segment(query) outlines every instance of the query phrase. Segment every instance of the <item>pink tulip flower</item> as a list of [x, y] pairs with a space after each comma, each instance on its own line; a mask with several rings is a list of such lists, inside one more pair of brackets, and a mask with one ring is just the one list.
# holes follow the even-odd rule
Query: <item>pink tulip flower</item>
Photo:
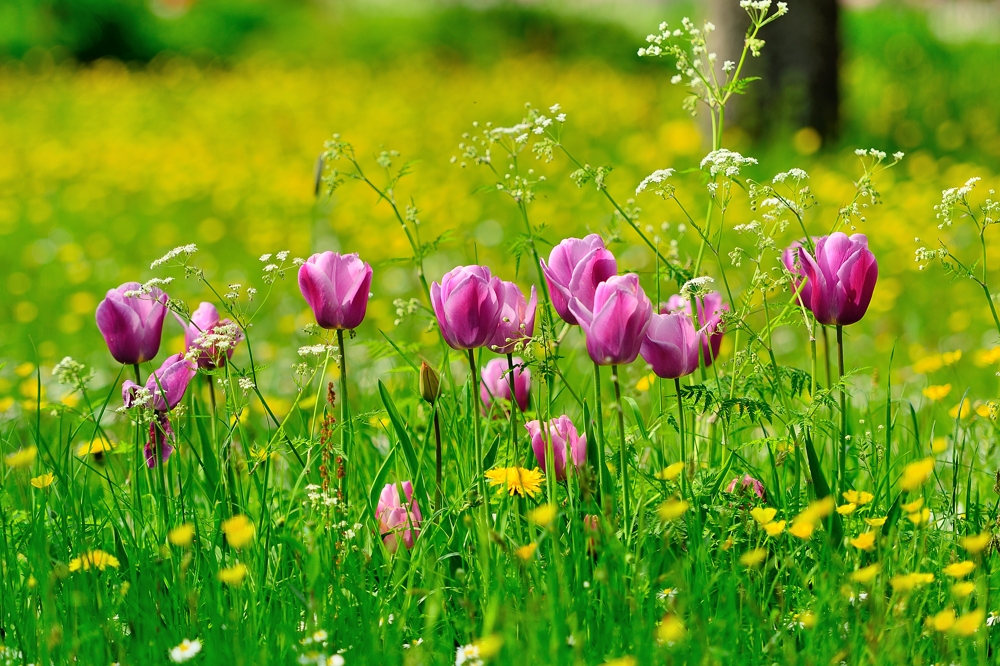
[[413, 487], [410, 481], [401, 482], [409, 506], [404, 505], [400, 497], [398, 484], [392, 483], [385, 485], [380, 495], [376, 510], [376, 518], [379, 523], [380, 535], [387, 549], [393, 553], [398, 549], [400, 540], [407, 549], [412, 548], [419, 534], [419, 526], [423, 519], [417, 502], [413, 497]]
[[501, 318], [503, 302], [503, 286], [500, 279], [493, 276], [487, 267], [474, 265], [457, 267], [443, 276], [440, 284], [434, 281], [430, 290], [431, 302], [444, 339], [453, 349], [466, 350], [484, 346], [493, 339]]
[[[722, 301], [722, 295], [716, 291], [712, 291], [701, 297], [697, 297], [699, 337], [702, 345], [702, 354], [705, 367], [709, 367], [718, 357], [724, 334], [724, 329], [722, 323], [722, 313], [729, 310], [729, 306]], [[665, 305], [661, 306], [661, 313], [685, 313], [690, 320], [691, 312], [691, 300], [678, 294], [670, 297]]]
[[[506, 358], [495, 358], [488, 362], [481, 371], [482, 382], [480, 388], [480, 394], [485, 410], [488, 411], [495, 400], [505, 401], [508, 405], [511, 399], [510, 390], [510, 372]], [[531, 376], [530, 369], [525, 366], [521, 358], [513, 356], [514, 370], [514, 385], [517, 404], [522, 412], [527, 410], [530, 396]], [[502, 410], [506, 413], [506, 407]]]
[[570, 311], [569, 302], [575, 299], [580, 301], [587, 310], [593, 310], [594, 297], [598, 285], [617, 274], [617, 265], [613, 254], [606, 248], [602, 239], [596, 234], [592, 234], [582, 239], [574, 238], [565, 239], [552, 249], [547, 265], [544, 260], [540, 260], [544, 276], [548, 285], [552, 304], [556, 311], [563, 320], [572, 325], [578, 324], [578, 318]]
[[526, 300], [520, 289], [513, 282], [503, 281], [500, 291], [502, 304], [501, 309], [501, 314], [497, 328], [488, 345], [490, 350], [500, 354], [512, 353], [515, 349], [517, 343], [533, 335], [537, 305], [537, 295], [535, 287], [531, 287], [530, 300]]
[[565, 480], [568, 459], [571, 459], [574, 467], [579, 468], [583, 466], [586, 460], [586, 435], [579, 435], [576, 428], [568, 416], [563, 415], [558, 418], [550, 420], [545, 430], [539, 420], [534, 420], [527, 423], [524, 427], [530, 432], [532, 448], [541, 469], [546, 472], [546, 453], [551, 439], [553, 463], [557, 480]]
[[695, 330], [690, 315], [682, 312], [676, 312], [669, 314], [653, 314], [640, 350], [643, 359], [651, 365], [655, 374], [662, 378], [677, 378], [685, 376], [695, 371], [699, 365], [698, 351], [699, 335]]
[[798, 247], [799, 265], [809, 287], [808, 300], [803, 299], [820, 324], [844, 326], [858, 322], [863, 318], [871, 301], [878, 275], [877, 260], [869, 249], [866, 236], [862, 234], [855, 234], [849, 237], [840, 231], [816, 240], [816, 257], [811, 256], [806, 248]]
[[588, 353], [597, 365], [620, 365], [633, 362], [638, 355], [652, 317], [652, 305], [640, 286], [638, 277], [634, 273], [621, 276], [614, 276], [599, 285], [595, 293], [593, 310], [588, 310], [580, 299], [573, 299], [570, 303], [570, 310], [586, 334]]
[[312, 255], [299, 269], [298, 280], [301, 293], [312, 310], [319, 326], [325, 329], [340, 330], [350, 330], [359, 326], [364, 319], [370, 294], [372, 268], [356, 254], [341, 254], [328, 251]]
[[138, 291], [142, 286], [136, 282], [128, 282], [115, 289], [110, 289], [96, 309], [96, 322], [113, 358], [124, 365], [132, 365], [152, 360], [158, 352], [160, 346], [163, 323], [166, 312], [167, 294], [155, 287], [147, 294], [125, 297], [126, 292]]
[[[196, 348], [201, 351], [196, 361], [199, 368], [213, 369], [224, 366], [231, 357], [237, 344], [243, 340], [244, 336], [242, 331], [235, 327], [230, 319], [221, 319], [215, 306], [207, 302], [202, 302], [197, 310], [192, 313], [190, 323], [175, 314], [179, 323], [184, 327], [186, 352]], [[220, 336], [226, 339], [213, 340], [210, 338]], [[232, 334], [221, 335], [220, 331], [228, 331]]]

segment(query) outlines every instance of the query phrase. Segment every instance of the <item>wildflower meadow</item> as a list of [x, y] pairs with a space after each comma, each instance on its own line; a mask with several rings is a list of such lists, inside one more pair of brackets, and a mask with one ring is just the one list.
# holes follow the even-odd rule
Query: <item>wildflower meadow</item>
[[[1000, 543], [999, 324], [994, 288], [1000, 208], [988, 173], [959, 160], [946, 169], [876, 145], [824, 154], [800, 131], [782, 169], [769, 172], [727, 124], [727, 108], [753, 81], [744, 68], [766, 48], [758, 31], [795, 9], [784, 2], [733, 0], [750, 19], [740, 60], [719, 62], [710, 49], [711, 22], [661, 22], [636, 49], [642, 59], [664, 64], [662, 99], [676, 106], [656, 145], [640, 139], [595, 156], [582, 136], [642, 115], [620, 99], [589, 108], [598, 84], [615, 94], [653, 83], [580, 66], [564, 82], [504, 83], [504, 71], [483, 83], [467, 73], [447, 92], [448, 144], [435, 164], [345, 129], [303, 148], [279, 129], [301, 117], [275, 112], [276, 135], [247, 138], [266, 147], [265, 177], [251, 178], [232, 127], [219, 143], [129, 144], [110, 128], [156, 93], [176, 117], [177, 141], [206, 108], [177, 104], [177, 85], [213, 85], [182, 65], [164, 65], [162, 86], [107, 64], [72, 76], [55, 65], [40, 80], [8, 71], [10, 87], [64, 103], [81, 77], [121, 99], [108, 125], [93, 120], [92, 169], [52, 137], [24, 167], [60, 184], [0, 199], [0, 233], [17, 241], [0, 249], [7, 295], [5, 333], [32, 330], [0, 360], [0, 664], [455, 664], [993, 664], [997, 661], [1000, 579], [992, 570]], [[39, 234], [53, 214], [51, 189], [63, 192], [57, 214], [84, 224], [90, 210], [116, 221], [78, 243]], [[260, 104], [273, 111], [284, 98], [318, 100], [313, 74], [287, 75], [263, 65], [276, 86]], [[214, 147], [233, 165], [215, 190], [199, 166], [214, 159]], [[489, 92], [498, 117], [478, 117], [469, 95]], [[565, 91], [569, 99], [511, 100], [510, 89], [542, 95]], [[66, 275], [28, 275], [58, 255]], [[14, 182], [13, 154], [0, 157], [0, 182]], [[386, 123], [409, 112], [401, 105], [372, 109]], [[149, 183], [147, 167], [162, 160], [173, 166]], [[222, 105], [242, 84], [237, 76], [214, 100]], [[406, 95], [410, 69], [388, 77]], [[33, 116], [28, 97], [6, 118]], [[226, 225], [215, 216], [235, 209], [241, 221]], [[181, 212], [197, 223], [168, 225]]]

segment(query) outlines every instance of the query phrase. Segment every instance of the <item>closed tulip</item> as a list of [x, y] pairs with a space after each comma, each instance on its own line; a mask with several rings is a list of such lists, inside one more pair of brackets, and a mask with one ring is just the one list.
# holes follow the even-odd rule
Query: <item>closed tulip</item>
[[558, 418], [550, 420], [545, 429], [539, 420], [528, 422], [525, 426], [530, 433], [532, 448], [539, 465], [543, 471], [547, 471], [546, 452], [551, 439], [553, 464], [557, 480], [563, 481], [566, 477], [567, 465], [570, 459], [574, 467], [581, 468], [586, 460], [586, 435], [579, 435], [576, 428], [568, 416], [563, 415]]
[[202, 302], [197, 310], [192, 313], [190, 323], [177, 315], [178, 320], [185, 329], [185, 347], [188, 352], [195, 348], [201, 352], [196, 360], [198, 367], [209, 369], [221, 367], [231, 358], [236, 345], [243, 340], [243, 332], [228, 319], [221, 319], [215, 306], [207, 302]]
[[136, 282], [128, 282], [115, 289], [109, 290], [96, 309], [96, 322], [113, 358], [121, 364], [132, 365], [152, 360], [158, 352], [160, 346], [163, 323], [167, 310], [168, 295], [154, 286], [149, 293], [136, 296], [125, 296], [126, 292], [137, 292], [142, 286]]
[[612, 253], [607, 249], [599, 235], [593, 233], [582, 239], [576, 238], [565, 239], [552, 249], [547, 265], [544, 260], [540, 260], [544, 276], [548, 285], [552, 304], [556, 311], [563, 320], [572, 325], [579, 324], [578, 319], [570, 309], [569, 304], [574, 299], [579, 300], [588, 311], [593, 309], [594, 297], [598, 285], [617, 274], [617, 263]]
[[533, 335], [537, 305], [537, 296], [535, 286], [531, 287], [530, 300], [526, 300], [520, 289], [513, 282], [503, 281], [500, 293], [502, 302], [500, 319], [496, 331], [488, 345], [489, 349], [497, 353], [506, 354], [513, 352], [517, 343]]
[[[800, 303], [808, 308], [811, 301], [811, 284], [805, 279], [801, 264], [799, 260], [799, 251], [803, 246], [801, 241], [795, 241], [783, 251], [781, 258], [782, 263], [793, 276], [792, 281], [792, 288], [793, 292], [798, 290]], [[813, 239], [814, 242], [819, 239]]]
[[871, 301], [878, 275], [877, 260], [869, 249], [866, 236], [862, 234], [855, 234], [849, 237], [841, 232], [817, 239], [814, 258], [806, 248], [799, 247], [798, 255], [802, 273], [811, 287], [806, 304], [820, 324], [844, 326], [858, 322], [864, 316]]
[[587, 309], [581, 300], [573, 299], [570, 303], [570, 309], [585, 332], [589, 356], [599, 365], [618, 365], [630, 363], [636, 359], [652, 317], [652, 304], [643, 291], [635, 274], [628, 274], [623, 276], [614, 276], [599, 285], [595, 293], [593, 310]]
[[[394, 553], [398, 549], [400, 540], [407, 549], [412, 548], [415, 541], [419, 535], [419, 526], [423, 519], [417, 502], [413, 497], [413, 488], [410, 481], [405, 481], [400, 484], [389, 483], [385, 485], [380, 495], [376, 510], [376, 518], [379, 524], [380, 535], [387, 549]], [[409, 506], [407, 507], [400, 498], [399, 485], [403, 488]]]
[[372, 268], [356, 254], [341, 254], [327, 251], [313, 255], [299, 268], [298, 281], [301, 293], [312, 310], [319, 326], [325, 329], [338, 330], [350, 330], [360, 325], [365, 316], [370, 293]]
[[[702, 354], [705, 366], [709, 368], [718, 356], [724, 334], [724, 329], [722, 325], [722, 313], [729, 310], [728, 304], [723, 303], [722, 296], [718, 291], [712, 291], [697, 299], [699, 336], [702, 346]], [[661, 309], [661, 313], [684, 313], [690, 320], [691, 310], [691, 300], [678, 294], [670, 296], [667, 302]]]
[[487, 267], [474, 265], [457, 267], [444, 275], [440, 283], [434, 282], [430, 290], [431, 301], [443, 338], [453, 349], [466, 350], [484, 346], [492, 340], [501, 319], [503, 286], [500, 279], [493, 276]]
[[[149, 392], [150, 398], [149, 406], [156, 411], [165, 412], [172, 410], [182, 399], [191, 380], [197, 374], [197, 366], [193, 361], [187, 360], [183, 354], [176, 354], [167, 358], [163, 363], [160, 368], [152, 373], [146, 382], [145, 389]], [[128, 380], [124, 383], [122, 392], [124, 405], [127, 409], [135, 406], [139, 387], [135, 382]]]
[[[510, 372], [507, 360], [496, 358], [488, 362], [483, 368], [481, 373], [482, 383], [480, 389], [480, 394], [485, 409], [489, 410], [494, 400], [501, 400], [509, 404], [511, 399], [510, 388]], [[514, 386], [517, 403], [522, 412], [527, 410], [530, 396], [531, 376], [530, 369], [524, 366], [521, 358], [513, 356], [514, 370]]]
[[655, 374], [662, 378], [678, 378], [693, 373], [699, 366], [698, 348], [699, 334], [695, 329], [689, 314], [676, 312], [668, 314], [653, 314], [640, 350], [642, 356], [652, 367]]

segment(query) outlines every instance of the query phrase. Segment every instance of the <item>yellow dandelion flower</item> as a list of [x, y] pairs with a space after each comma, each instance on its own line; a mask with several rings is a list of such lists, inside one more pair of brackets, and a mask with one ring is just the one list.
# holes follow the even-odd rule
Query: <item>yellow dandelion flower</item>
[[658, 480], [665, 481], [669, 481], [678, 477], [682, 472], [684, 468], [684, 462], [676, 462], [664, 468], [658, 472], [655, 475]]
[[810, 539], [815, 530], [815, 524], [811, 522], [796, 521], [788, 529], [789, 533], [801, 539], [806, 540]]
[[848, 515], [852, 513], [856, 510], [857, 506], [855, 503], [848, 503], [837, 507], [837, 513], [841, 515]]
[[222, 523], [222, 529], [226, 537], [227, 543], [232, 547], [236, 549], [241, 549], [251, 543], [254, 537], [255, 529], [253, 524], [244, 514], [239, 514], [228, 519]]
[[651, 374], [641, 377], [636, 383], [636, 390], [641, 392], [645, 392], [649, 390], [652, 386], [657, 376], [653, 373], [649, 373]]
[[769, 537], [776, 537], [783, 533], [787, 522], [783, 520], [782, 521], [772, 522], [763, 526], [763, 528]]
[[90, 455], [99, 456], [113, 449], [115, 444], [100, 438], [96, 438], [90, 443], [83, 443], [78, 447], [76, 452], [79, 457], [84, 457]]
[[50, 473], [46, 473], [30, 479], [30, 482], [32, 486], [38, 489], [43, 489], [49, 487], [54, 481], [54, 474]]
[[558, 514], [558, 507], [554, 504], [548, 503], [540, 506], [528, 512], [528, 518], [537, 525], [544, 526], [550, 525]]
[[974, 363], [979, 367], [985, 367], [1000, 362], [1000, 345], [987, 350], [983, 349], [977, 351], [974, 357]]
[[218, 572], [217, 577], [219, 581], [227, 585], [237, 587], [241, 585], [248, 572], [247, 566], [241, 562], [233, 566], [221, 569]]
[[[961, 403], [956, 405], [950, 409], [948, 413], [951, 418], [956, 418], [967, 419], [972, 412], [972, 406], [968, 400], [963, 400]], [[961, 415], [959, 415], [959, 410], [961, 406]]]
[[944, 567], [943, 572], [949, 576], [958, 579], [964, 578], [970, 574], [974, 570], [976, 565], [971, 561], [966, 560], [961, 562], [956, 562]]
[[987, 531], [980, 534], [962, 537], [959, 541], [961, 547], [968, 552], [975, 555], [980, 553], [988, 547], [992, 540], [992, 534]]
[[767, 556], [767, 550], [763, 548], [757, 548], [749, 551], [740, 556], [739, 560], [742, 565], [749, 568], [756, 567], [763, 563]]
[[537, 544], [533, 542], [520, 547], [515, 550], [515, 555], [523, 561], [528, 561], [533, 558], [537, 549]]
[[890, 579], [890, 584], [895, 592], [907, 592], [919, 586], [933, 582], [935, 578], [932, 573], [927, 573], [915, 572], [908, 574], [898, 575]]
[[829, 516], [833, 511], [835, 507], [835, 501], [833, 497], [829, 495], [823, 498], [813, 501], [795, 518], [795, 522], [803, 521], [804, 522], [817, 522]]
[[7, 466], [13, 469], [23, 468], [32, 465], [37, 457], [38, 449], [33, 445], [26, 448], [20, 449], [5, 456], [5, 462]]
[[985, 612], [981, 609], [976, 609], [962, 615], [955, 622], [952, 628], [953, 633], [960, 636], [969, 636], [976, 632], [982, 624], [985, 618]]
[[932, 616], [929, 616], [926, 620], [926, 625], [930, 628], [938, 632], [946, 632], [954, 626], [957, 617], [954, 609], [948, 608]]
[[184, 523], [170, 530], [168, 534], [168, 541], [175, 546], [182, 547], [187, 547], [192, 543], [195, 530], [193, 523]]
[[975, 584], [970, 581], [960, 581], [951, 586], [951, 593], [957, 598], [963, 598], [969, 596], [975, 589]]
[[948, 395], [951, 392], [952, 386], [950, 383], [943, 385], [932, 385], [928, 386], [922, 390], [923, 395], [932, 401], [939, 401]]
[[881, 565], [877, 562], [873, 564], [855, 571], [850, 574], [850, 578], [854, 581], [863, 584], [867, 584], [871, 583], [881, 570]]
[[912, 368], [915, 373], [920, 374], [928, 374], [936, 371], [942, 368], [944, 364], [943, 362], [942, 355], [938, 354], [926, 356], [914, 362]]
[[533, 497], [540, 491], [544, 476], [538, 468], [530, 469], [518, 467], [498, 468], [486, 472], [487, 479], [491, 485], [506, 486], [507, 491], [510, 496], [517, 495]]
[[843, 492], [842, 495], [846, 502], [860, 506], [870, 503], [874, 499], [874, 495], [872, 493], [865, 491], [857, 491], [852, 489]]
[[83, 571], [87, 571], [93, 568], [103, 571], [108, 567], [117, 568], [120, 566], [119, 560], [114, 556], [102, 550], [94, 550], [83, 554], [71, 560], [68, 567], [70, 572]]
[[942, 453], [946, 451], [948, 447], [948, 440], [944, 437], [935, 437], [931, 442], [931, 452], [936, 455]]
[[911, 513], [907, 515], [907, 518], [916, 526], [929, 522], [930, 514], [930, 509], [925, 507], [923, 510]]
[[945, 366], [949, 366], [954, 364], [959, 361], [962, 357], [962, 352], [959, 348], [959, 350], [954, 350], [949, 352], [945, 352], [941, 354], [941, 358], [942, 362]]
[[990, 402], [991, 403], [982, 403], [976, 406], [975, 409], [976, 414], [982, 418], [988, 418], [992, 419], [995, 412], [995, 408], [994, 403]]
[[665, 522], [675, 520], [681, 517], [689, 509], [689, 502], [676, 498], [670, 498], [660, 505], [658, 512], [660, 519]]
[[750, 512], [751, 515], [762, 527], [773, 521], [777, 513], [777, 509], [772, 507], [755, 507]]
[[657, 637], [660, 642], [668, 645], [678, 643], [686, 636], [687, 630], [681, 619], [676, 614], [667, 614], [661, 621], [657, 628]]
[[867, 517], [863, 519], [870, 527], [877, 528], [883, 526], [887, 519], [886, 517]]
[[909, 503], [901, 505], [901, 508], [906, 512], [914, 512], [919, 510], [923, 507], [924, 503], [924, 499], [920, 497], [915, 500]]
[[934, 468], [935, 460], [933, 457], [928, 457], [921, 460], [909, 463], [904, 468], [901, 483], [902, 490], [910, 491], [914, 490], [922, 486], [929, 478]]
[[858, 549], [865, 550], [871, 550], [874, 546], [876, 539], [876, 533], [873, 531], [868, 531], [863, 533], [852, 539], [850, 539], [850, 544]]

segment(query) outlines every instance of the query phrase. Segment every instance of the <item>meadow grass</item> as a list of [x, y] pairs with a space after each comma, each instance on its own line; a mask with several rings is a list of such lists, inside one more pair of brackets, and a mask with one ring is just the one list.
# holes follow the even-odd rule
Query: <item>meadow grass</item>
[[[771, 183], [773, 159], [741, 166], [738, 178], [678, 172], [664, 201], [634, 189], [654, 168], [696, 169], [706, 151], [691, 120], [678, 116], [662, 125], [662, 108], [680, 101], [653, 77], [580, 64], [566, 68], [530, 59], [436, 77], [420, 62], [379, 72], [361, 67], [298, 71], [258, 62], [232, 72], [204, 72], [176, 62], [160, 71], [132, 72], [116, 67], [9, 74], [3, 122], [18, 128], [2, 174], [21, 195], [3, 199], [12, 322], [4, 386], [0, 634], [8, 663], [166, 663], [185, 638], [200, 642], [193, 663], [369, 663], [719, 663], [993, 663], [997, 516], [996, 334], [988, 296], [991, 210], [977, 189], [951, 200], [952, 226], [934, 216], [942, 191], [974, 176], [971, 165], [905, 161], [888, 171], [876, 156], [832, 153], [800, 158], [817, 206], [796, 186], [787, 205], [769, 208], [746, 190]], [[449, 348], [438, 334], [425, 287], [455, 263], [484, 263], [506, 278], [543, 288], [535, 265], [560, 238], [592, 231], [609, 238], [621, 272], [638, 271], [649, 297], [661, 303], [698, 275], [712, 275], [732, 308], [720, 360], [677, 383], [657, 378], [642, 361], [595, 374], [580, 331], [557, 320], [542, 297], [536, 337], [519, 350], [533, 372], [530, 406], [523, 414], [496, 401], [483, 414], [469, 356]], [[142, 455], [152, 413], [120, 409], [123, 380], [148, 377], [159, 362], [114, 366], [90, 318], [103, 291], [131, 278], [175, 278], [166, 288], [178, 305], [210, 299], [247, 334], [223, 369], [200, 372], [170, 415], [178, 447], [167, 463], [148, 469]], [[882, 271], [867, 318], [845, 329], [846, 372], [838, 372], [834, 329], [824, 332], [798, 304], [777, 253], [802, 235], [798, 217], [812, 236], [854, 225], [867, 234]], [[295, 285], [294, 257], [325, 249], [356, 252], [375, 265], [375, 284], [366, 322], [347, 337], [316, 329]], [[485, 483], [485, 469], [538, 467], [522, 424], [566, 413], [588, 437], [588, 463], [562, 483], [548, 474], [520, 493]], [[541, 161], [510, 143], [493, 144], [495, 172], [461, 134], [494, 119], [510, 125], [524, 113], [520, 100], [559, 104], [569, 117], [534, 139]], [[386, 548], [376, 514], [383, 486], [411, 481], [423, 518], [412, 548]], [[319, 203], [303, 165], [321, 151], [330, 117], [362, 136], [411, 147], [403, 157], [341, 138], [327, 142]], [[431, 403], [418, 375], [425, 359], [440, 379], [442, 393]], [[724, 231], [703, 243], [693, 231], [707, 208]], [[188, 241], [200, 247], [147, 269], [165, 250]], [[763, 483], [764, 497], [728, 485], [748, 474]], [[440, 427], [443, 473], [437, 502], [434, 422]], [[179, 329], [169, 322], [163, 352], [183, 350]], [[856, 197], [873, 204], [856, 215], [837, 213]], [[471, 356], [476, 369], [498, 356], [481, 348]], [[288, 250], [276, 268], [257, 256]], [[739, 149], [739, 136], [721, 135], [720, 144]]]

